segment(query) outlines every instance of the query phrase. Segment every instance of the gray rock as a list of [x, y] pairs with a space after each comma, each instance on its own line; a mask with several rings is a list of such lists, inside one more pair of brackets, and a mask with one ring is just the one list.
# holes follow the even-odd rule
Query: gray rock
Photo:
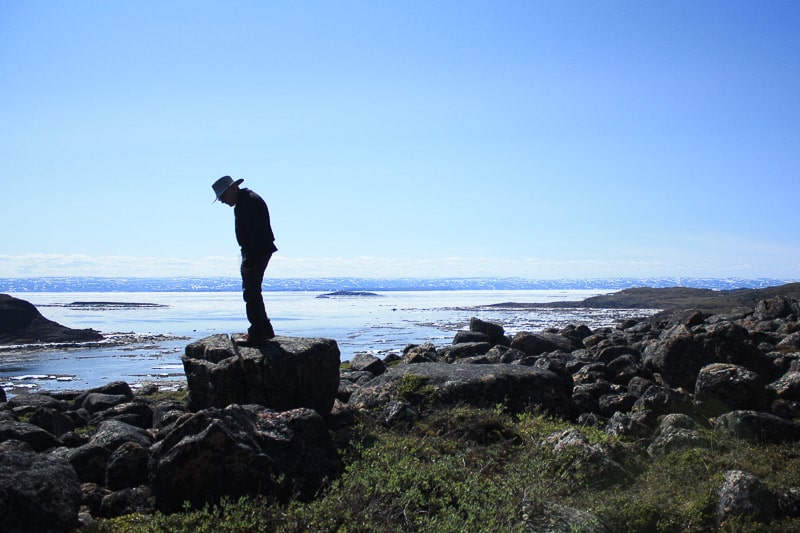
[[638, 399], [635, 396], [629, 393], [614, 393], [600, 396], [598, 400], [598, 404], [601, 414], [608, 417], [612, 416], [616, 412], [628, 412]]
[[413, 365], [401, 365], [391, 369], [363, 386], [351, 396], [350, 403], [358, 409], [381, 409], [391, 401], [408, 401], [409, 397], [433, 405], [454, 405], [463, 403], [481, 407], [492, 407], [502, 403], [512, 412], [521, 412], [527, 409], [539, 408], [554, 415], [568, 416], [571, 408], [571, 385], [562, 377], [552, 372], [515, 365], [454, 365], [443, 363], [421, 363]]
[[570, 352], [583, 346], [573, 340], [554, 333], [543, 333], [519, 332], [512, 338], [511, 347], [533, 356], [540, 355], [544, 353], [560, 350], [566, 352]]
[[506, 342], [504, 327], [498, 323], [482, 320], [476, 317], [470, 318], [469, 330], [473, 332], [484, 334], [488, 337], [488, 341], [493, 345], [501, 344]]
[[714, 430], [737, 438], [757, 443], [775, 443], [796, 440], [800, 437], [800, 424], [783, 419], [770, 413], [751, 411], [734, 411], [724, 414], [717, 418]]
[[76, 425], [72, 417], [56, 409], [43, 407], [36, 410], [30, 417], [30, 423], [35, 425], [41, 428], [57, 437], [59, 437], [75, 429]]
[[102, 447], [112, 452], [127, 442], [134, 442], [144, 447], [148, 447], [152, 444], [153, 438], [151, 434], [141, 428], [122, 422], [115, 420], [108, 420], [102, 422], [90, 439], [90, 444]]
[[65, 459], [50, 455], [10, 450], [5, 450], [0, 456], [0, 531], [17, 532], [38, 531], [71, 531], [79, 526], [78, 514], [81, 503], [81, 491], [78, 479], [72, 466]]
[[67, 460], [73, 467], [79, 479], [83, 483], [92, 483], [103, 484], [105, 481], [105, 474], [108, 461], [112, 451], [102, 446], [94, 444], [85, 444], [75, 448], [62, 448], [55, 451], [53, 453]]
[[419, 410], [412, 405], [401, 401], [392, 401], [387, 404], [382, 413], [381, 419], [383, 423], [389, 426], [394, 426], [400, 424], [409, 424], [419, 419], [420, 415]]
[[681, 429], [693, 431], [701, 429], [701, 427], [696, 420], [685, 414], [675, 413], [664, 416], [661, 420], [656, 430], [656, 435], [657, 435], [669, 429]]
[[45, 393], [22, 393], [8, 400], [8, 407], [17, 413], [22, 414], [29, 414], [40, 408], [47, 408], [62, 412], [68, 409], [68, 403], [57, 399]]
[[725, 480], [718, 492], [719, 501], [717, 511], [717, 523], [722, 524], [727, 519], [733, 516], [742, 516], [766, 523], [770, 522], [776, 518], [778, 511], [778, 501], [776, 495], [771, 491], [755, 476], [739, 470], [732, 470], [725, 473]]
[[796, 371], [789, 371], [780, 378], [769, 385], [767, 388], [775, 393], [777, 397], [783, 400], [794, 401], [800, 401], [800, 372]]
[[756, 320], [765, 321], [786, 317], [793, 312], [791, 300], [783, 296], [776, 296], [772, 298], [759, 301], [756, 305], [753, 315]]
[[505, 362], [500, 360], [501, 356], [496, 353], [490, 355], [488, 351], [486, 354], [463, 358], [453, 361], [454, 364], [500, 364]]
[[354, 391], [367, 382], [375, 378], [375, 375], [370, 372], [364, 371], [341, 370], [339, 386], [337, 393], [337, 399], [342, 402], [347, 402]]
[[638, 355], [632, 354], [624, 354], [612, 360], [607, 365], [609, 375], [609, 379], [615, 383], [622, 384], [626, 384], [641, 371], [641, 361]]
[[669, 388], [665, 386], [654, 385], [645, 389], [634, 404], [631, 410], [632, 412], [646, 414], [646, 420], [654, 425], [657, 418], [662, 415], [685, 412], [691, 410], [691, 398], [689, 394], [679, 390]]
[[643, 356], [644, 365], [649, 371], [659, 373], [668, 384], [674, 387], [683, 387], [689, 389], [693, 389], [699, 370], [704, 366], [715, 361], [706, 354], [702, 343], [697, 340], [686, 326], [679, 325], [663, 332], [658, 340], [648, 345]]
[[627, 345], [611, 345], [600, 348], [598, 345], [599, 350], [595, 358], [597, 362], [608, 363], [622, 356], [629, 355], [635, 356], [636, 358], [640, 358], [640, 354], [633, 348]]
[[386, 367], [383, 361], [377, 357], [373, 355], [362, 353], [358, 353], [351, 359], [350, 364], [351, 369], [355, 371], [363, 371], [371, 373], [374, 376], [380, 375], [386, 371]]
[[188, 407], [184, 403], [173, 400], [160, 402], [153, 407], [152, 422], [152, 428], [157, 431], [161, 430], [172, 424], [182, 416], [188, 412]]
[[616, 436], [625, 436], [639, 440], [649, 440], [652, 436], [653, 430], [642, 421], [644, 417], [642, 413], [636, 413], [632, 414], [617, 412], [607, 421], [605, 429], [606, 433]]
[[321, 416], [310, 408], [278, 412], [256, 405], [232, 405], [222, 409], [208, 409], [182, 419], [178, 426], [151, 448], [149, 467], [151, 484], [159, 509], [166, 512], [180, 511], [185, 500], [196, 507], [217, 502], [224, 496], [235, 498], [244, 495], [262, 494], [282, 499], [297, 495], [301, 498], [310, 498], [319, 488], [323, 479], [339, 469], [339, 460], [335, 446]]
[[105, 485], [112, 490], [118, 490], [148, 484], [148, 471], [149, 449], [133, 442], [126, 442], [113, 452], [108, 459], [105, 472]]
[[410, 364], [438, 362], [438, 357], [436, 347], [431, 343], [425, 343], [421, 345], [409, 345], [404, 349], [403, 358], [406, 364]]
[[59, 444], [56, 436], [35, 425], [23, 422], [13, 421], [0, 421], [0, 442], [7, 440], [17, 440], [22, 441], [30, 445], [35, 451], [39, 452], [47, 450], [55, 447]]
[[647, 448], [648, 453], [652, 456], [663, 456], [673, 452], [693, 448], [699, 448], [710, 449], [712, 445], [711, 439], [698, 430], [688, 429], [681, 427], [670, 426], [662, 429]]
[[340, 352], [335, 340], [329, 339], [316, 339], [277, 337], [258, 348], [237, 346], [225, 335], [215, 335], [188, 345], [182, 358], [190, 395], [190, 407], [194, 410], [238, 404], [258, 404], [277, 410], [287, 410], [300, 407], [312, 408], [324, 416], [330, 413], [339, 387]]
[[586, 384], [600, 382], [608, 382], [611, 375], [607, 366], [603, 363], [590, 363], [582, 366], [571, 375], [575, 384]]
[[98, 425], [107, 420], [115, 420], [129, 424], [140, 428], [147, 429], [151, 428], [153, 423], [153, 411], [151, 405], [143, 401], [131, 401], [117, 404], [97, 413], [91, 420], [91, 425]]
[[511, 364], [518, 362], [527, 357], [528, 357], [524, 352], [499, 344], [494, 346], [484, 355], [488, 358], [496, 359], [498, 363]]
[[800, 332], [796, 332], [786, 336], [776, 344], [776, 349], [783, 352], [800, 350]]
[[571, 475], [580, 475], [592, 486], [598, 487], [621, 482], [630, 479], [631, 475], [619, 464], [611, 458], [609, 453], [601, 444], [591, 444], [581, 431], [573, 428], [554, 433], [546, 437], [543, 445], [549, 448], [555, 454], [568, 453], [571, 460], [566, 472]]
[[453, 345], [465, 343], [487, 343], [492, 345], [490, 337], [486, 333], [462, 330], [456, 333], [452, 342]]
[[486, 354], [492, 347], [490, 343], [486, 342], [464, 342], [444, 347], [436, 351], [439, 360], [444, 362], [451, 363], [457, 360]]
[[572, 340], [582, 346], [583, 344], [583, 340], [592, 335], [593, 333], [589, 327], [585, 325], [569, 324], [559, 331], [559, 334]]
[[102, 498], [98, 515], [107, 518], [112, 518], [125, 515], [137, 513], [142, 514], [153, 514], [156, 510], [156, 498], [149, 486], [143, 485], [137, 487], [121, 489], [110, 494], [106, 495]]
[[699, 371], [694, 391], [695, 400], [701, 405], [702, 410], [706, 416], [714, 416], [734, 410], [761, 410], [767, 408], [767, 398], [764, 379], [756, 373], [741, 366], [724, 363], [715, 363], [704, 367]]
[[73, 400], [74, 409], [78, 409], [82, 407], [84, 402], [89, 395], [96, 394], [100, 394], [124, 396], [128, 401], [132, 400], [134, 396], [129, 384], [124, 381], [115, 381], [104, 385], [84, 391], [77, 395]]
[[696, 338], [698, 342], [702, 344], [707, 357], [713, 362], [719, 362], [733, 364], [745, 367], [760, 374], [767, 375], [773, 371], [772, 364], [757, 347], [753, 342], [748, 330], [741, 325], [730, 322], [721, 322], [706, 327], [698, 331]]
[[87, 410], [90, 413], [94, 414], [108, 409], [120, 404], [128, 402], [130, 398], [124, 395], [119, 395], [99, 393], [89, 393], [83, 400], [80, 406]]
[[544, 532], [551, 533], [571, 533], [575, 532], [588, 533], [608, 533], [612, 531], [603, 521], [600, 517], [592, 513], [552, 502], [546, 502], [538, 505], [528, 504], [523, 505], [522, 510], [523, 531], [534, 533]]

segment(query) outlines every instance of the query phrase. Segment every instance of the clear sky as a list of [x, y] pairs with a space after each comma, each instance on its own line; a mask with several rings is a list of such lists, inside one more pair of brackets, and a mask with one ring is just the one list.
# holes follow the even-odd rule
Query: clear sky
[[0, 209], [0, 277], [239, 275], [232, 208], [213, 202], [212, 181], [225, 174], [241, 179], [268, 202], [279, 249], [266, 274], [273, 277], [358, 276], [362, 277], [513, 276], [538, 279], [667, 276], [800, 278], [800, 2], [795, 0], [561, 1], [177, 1], [3, 0], [0, 6], [0, 181], [5, 198]]

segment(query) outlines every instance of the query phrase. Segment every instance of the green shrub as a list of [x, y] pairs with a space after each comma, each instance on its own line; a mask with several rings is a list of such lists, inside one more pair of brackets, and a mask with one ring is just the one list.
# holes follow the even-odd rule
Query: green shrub
[[[295, 502], [283, 505], [258, 497], [222, 502], [219, 506], [169, 516], [135, 517], [99, 521], [90, 531], [119, 532], [214, 531], [335, 531], [339, 532], [404, 531], [444, 532], [459, 531], [525, 531], [524, 522], [534, 523], [545, 502], [554, 502], [598, 515], [612, 531], [641, 532], [695, 532], [716, 531], [717, 491], [727, 470], [735, 468], [750, 471], [775, 488], [795, 486], [800, 478], [800, 444], [757, 446], [732, 439], [713, 438], [713, 449], [692, 448], [653, 458], [647, 456], [642, 445], [590, 428], [578, 428], [590, 443], [602, 446], [631, 475], [611, 486], [597, 486], [587, 465], [576, 470], [571, 453], [555, 453], [541, 442], [552, 433], [575, 427], [566, 421], [533, 414], [511, 417], [500, 410], [463, 406], [430, 411], [419, 422], [404, 428], [387, 428], [363, 413], [352, 424], [333, 433], [343, 464], [341, 475], [322, 490], [317, 499], [309, 503]], [[722, 525], [719, 531], [800, 531], [800, 520], [787, 518], [765, 526], [738, 517]], [[404, 385], [407, 394], [425, 396], [426, 377], [410, 375]]]
[[428, 384], [429, 376], [407, 373], [402, 376], [397, 385], [398, 397], [400, 400], [421, 408], [430, 407], [433, 403], [435, 392], [435, 388]]

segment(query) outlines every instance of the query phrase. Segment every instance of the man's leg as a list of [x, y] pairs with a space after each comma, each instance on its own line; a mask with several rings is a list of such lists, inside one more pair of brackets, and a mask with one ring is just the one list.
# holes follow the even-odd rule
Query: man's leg
[[246, 313], [250, 326], [248, 330], [249, 338], [257, 340], [274, 337], [274, 332], [266, 312], [263, 300], [262, 289], [263, 278], [266, 267], [269, 261], [269, 256], [263, 265], [258, 265], [252, 268], [242, 269], [243, 292], [243, 297], [246, 304]]

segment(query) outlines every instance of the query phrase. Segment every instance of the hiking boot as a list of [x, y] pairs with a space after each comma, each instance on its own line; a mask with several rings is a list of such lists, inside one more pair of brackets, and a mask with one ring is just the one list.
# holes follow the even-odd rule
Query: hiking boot
[[249, 333], [244, 335], [240, 338], [236, 340], [236, 344], [240, 346], [247, 346], [252, 347], [257, 346], [261, 346], [267, 343], [267, 336], [260, 336], [250, 335]]

